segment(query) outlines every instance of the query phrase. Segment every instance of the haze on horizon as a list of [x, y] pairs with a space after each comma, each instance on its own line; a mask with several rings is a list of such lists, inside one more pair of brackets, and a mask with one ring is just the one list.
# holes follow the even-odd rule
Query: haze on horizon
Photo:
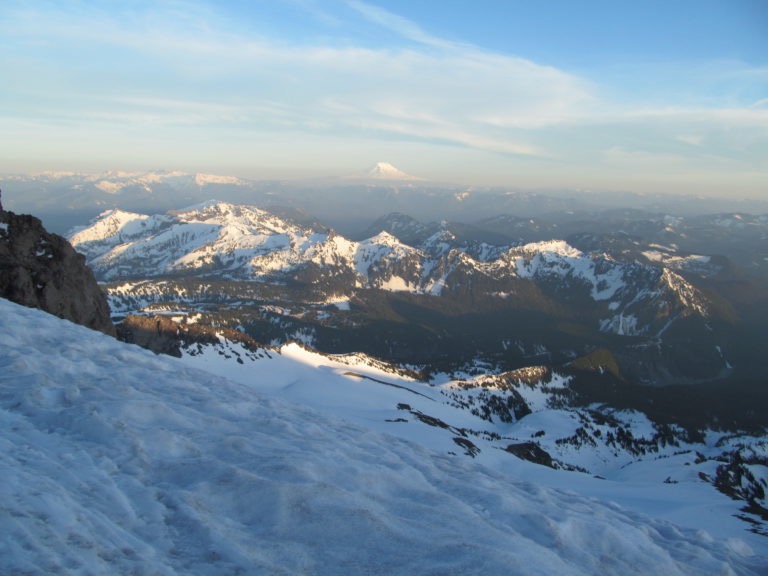
[[612, 3], [551, 0], [533, 5], [509, 2], [310, 0], [111, 2], [65, 0], [51, 4], [6, 0], [0, 8], [0, 69], [7, 80], [0, 96], [0, 173], [49, 170], [176, 169], [236, 175], [249, 178], [325, 177], [359, 172], [361, 168], [385, 159], [406, 172], [430, 180], [523, 187], [618, 190], [765, 199], [768, 173], [768, 4], [759, 0]]

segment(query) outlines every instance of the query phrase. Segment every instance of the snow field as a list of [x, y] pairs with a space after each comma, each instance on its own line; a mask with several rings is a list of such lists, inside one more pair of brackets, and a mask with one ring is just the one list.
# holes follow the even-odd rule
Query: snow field
[[[702, 532], [678, 527], [604, 502], [551, 488], [432, 450], [305, 406], [289, 403], [261, 392], [259, 382], [241, 383], [207, 373], [0, 299], [0, 534], [0, 573], [63, 574], [575, 574], [763, 574], [768, 563], [742, 541], [717, 542]], [[293, 362], [296, 387], [304, 385], [311, 363], [283, 357], [280, 373]], [[333, 370], [319, 371], [321, 381]]]

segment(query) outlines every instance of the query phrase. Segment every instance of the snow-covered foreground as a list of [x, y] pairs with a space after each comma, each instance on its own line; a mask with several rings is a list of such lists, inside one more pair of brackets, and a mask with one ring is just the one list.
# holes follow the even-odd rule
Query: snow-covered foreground
[[[737, 537], [722, 539], [585, 496], [542, 486], [534, 465], [515, 460], [521, 475], [436, 451], [319, 410], [284, 401], [269, 392], [269, 382], [238, 383], [144, 351], [39, 312], [0, 300], [0, 574], [585, 574], [766, 574], [768, 564], [764, 551]], [[280, 373], [294, 368], [295, 389], [311, 386], [305, 364], [285, 356]], [[320, 382], [327, 380], [322, 369], [314, 368]], [[290, 397], [291, 384], [279, 387]]]

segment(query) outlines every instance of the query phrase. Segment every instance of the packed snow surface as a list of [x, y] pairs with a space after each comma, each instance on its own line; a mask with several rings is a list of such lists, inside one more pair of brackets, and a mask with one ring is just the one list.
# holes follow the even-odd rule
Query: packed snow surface
[[[740, 538], [716, 539], [704, 531], [684, 528], [593, 498], [546, 487], [531, 475], [534, 466], [520, 462], [521, 476], [502, 472], [376, 431], [361, 424], [260, 392], [270, 381], [237, 382], [206, 372], [0, 299], [0, 533], [0, 574], [618, 574], [766, 574], [768, 560]], [[331, 377], [295, 346], [275, 366], [277, 380], [293, 373], [297, 387], [321, 386]]]

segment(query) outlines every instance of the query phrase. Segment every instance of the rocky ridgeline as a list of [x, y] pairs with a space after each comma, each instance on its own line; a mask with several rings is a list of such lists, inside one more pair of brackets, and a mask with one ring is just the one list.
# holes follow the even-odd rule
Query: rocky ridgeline
[[22, 305], [41, 309], [59, 317], [114, 336], [115, 331], [106, 297], [97, 283], [92, 272], [86, 265], [84, 256], [76, 252], [66, 239], [46, 231], [39, 219], [29, 215], [20, 215], [3, 210], [0, 203], [0, 296]]

